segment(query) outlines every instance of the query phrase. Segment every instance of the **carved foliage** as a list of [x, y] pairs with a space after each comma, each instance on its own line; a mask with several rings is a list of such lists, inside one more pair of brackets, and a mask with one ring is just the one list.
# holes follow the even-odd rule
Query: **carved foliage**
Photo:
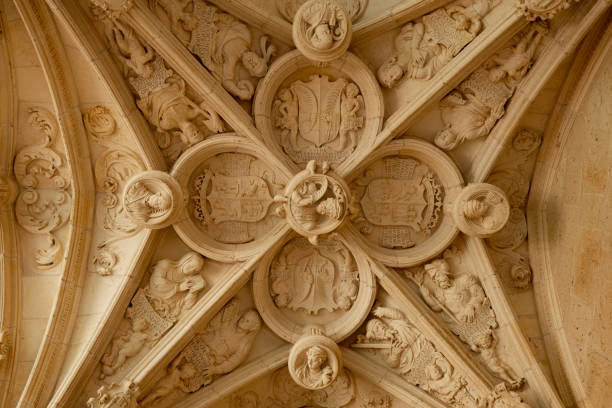
[[21, 189], [16, 202], [16, 216], [18, 224], [31, 234], [41, 234], [46, 235], [47, 246], [35, 252], [35, 261], [39, 268], [49, 268], [55, 266], [61, 255], [62, 245], [54, 233], [69, 221], [71, 205], [70, 185], [68, 169], [62, 157], [53, 149], [58, 133], [58, 127], [55, 117], [48, 111], [42, 108], [30, 108], [29, 124], [40, 130], [44, 137], [43, 143], [24, 147], [17, 153], [14, 163], [14, 174]]
[[445, 128], [437, 134], [435, 141], [436, 145], [445, 150], [451, 150], [464, 141], [471, 140], [487, 136], [496, 123], [505, 114], [505, 105], [512, 96], [516, 88], [533, 63], [536, 51], [547, 29], [546, 25], [542, 23], [532, 23], [526, 31], [519, 33], [510, 46], [506, 47], [473, 73], [454, 90], [441, 100], [440, 105], [442, 118]]
[[320, 310], [324, 309], [330, 312], [338, 309], [349, 310], [357, 296], [359, 287], [358, 271], [353, 257], [344, 245], [337, 241], [325, 240], [320, 242], [318, 247], [313, 246], [304, 239], [296, 238], [286, 244], [270, 267], [270, 293], [277, 307], [290, 309], [296, 311], [301, 310], [311, 314], [318, 314]]
[[293, 381], [287, 368], [283, 368], [275, 373], [273, 377], [272, 384], [273, 399], [269, 400], [268, 408], [278, 407], [289, 408], [299, 408], [312, 405], [324, 408], [340, 408], [349, 404], [353, 399], [355, 395], [355, 382], [351, 372], [345, 369], [341, 371], [335, 381], [328, 386], [316, 391], [309, 390], [301, 387]]
[[239, 300], [235, 298], [227, 303], [213, 318], [204, 330], [196, 335], [194, 339], [187, 345], [168, 367], [166, 376], [161, 379], [141, 403], [142, 406], [149, 406], [168, 396], [176, 390], [186, 393], [195, 392], [203, 386], [211, 384], [216, 376], [228, 373], [235, 369], [248, 355], [257, 334], [261, 326], [261, 320], [256, 310], [248, 310], [241, 314]]
[[395, 40], [395, 52], [377, 71], [380, 84], [387, 87], [394, 87], [404, 78], [422, 80], [429, 80], [445, 65], [480, 33], [482, 26], [481, 20], [489, 10], [489, 0], [475, 0], [468, 6], [455, 4], [438, 9], [422, 17], [404, 25]]
[[440, 221], [443, 201], [443, 189], [436, 175], [429, 167], [410, 157], [390, 156], [376, 162], [368, 167], [351, 185], [353, 200], [350, 207], [351, 219], [363, 235], [378, 245], [388, 248], [408, 248], [417, 245], [434, 232]]
[[279, 138], [284, 151], [297, 163], [304, 163], [314, 159], [336, 163], [345, 159], [357, 145], [359, 132], [363, 128], [365, 119], [364, 100], [356, 84], [343, 78], [332, 80], [326, 75], [313, 75], [305, 82], [298, 80], [279, 90], [273, 104], [273, 125], [280, 130]]
[[566, 9], [574, 2], [580, 1], [578, 0], [517, 0], [517, 6], [525, 15], [529, 20], [544, 19], [551, 19], [555, 14], [561, 10]]
[[219, 242], [226, 243], [247, 243], [258, 237], [262, 232], [271, 215], [270, 207], [274, 205], [272, 196], [280, 186], [274, 185], [274, 175], [260, 161], [248, 155], [237, 153], [223, 153], [206, 161], [201, 172], [193, 181], [194, 190], [192, 194], [193, 208], [193, 214], [212, 238]]

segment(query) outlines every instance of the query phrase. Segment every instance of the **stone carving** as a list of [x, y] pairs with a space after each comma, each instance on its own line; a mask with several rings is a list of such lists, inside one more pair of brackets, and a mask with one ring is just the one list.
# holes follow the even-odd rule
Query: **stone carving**
[[90, 0], [92, 7], [95, 7], [98, 11], [98, 13], [102, 14], [106, 18], [112, 19], [116, 19], [129, 10], [133, 4], [133, 0]]
[[234, 297], [213, 318], [204, 330], [191, 341], [172, 362], [165, 377], [158, 382], [151, 393], [144, 398], [141, 405], [149, 406], [170, 394], [177, 389], [187, 393], [195, 392], [203, 386], [210, 385], [216, 376], [228, 373], [235, 369], [248, 355], [261, 325], [261, 320], [256, 310], [248, 310], [240, 315], [240, 301]]
[[317, 247], [313, 247], [304, 239], [296, 238], [285, 245], [270, 268], [270, 293], [279, 308], [288, 308], [295, 311], [302, 310], [310, 314], [318, 314], [322, 308], [330, 312], [338, 309], [349, 310], [357, 296], [359, 285], [358, 271], [353, 257], [343, 244], [338, 241], [327, 240], [321, 241]]
[[546, 25], [542, 23], [533, 23], [527, 31], [519, 34], [510, 46], [505, 48], [494, 56], [480, 68], [473, 73], [454, 90], [442, 99], [440, 106], [442, 118], [446, 128], [439, 132], [435, 139], [435, 144], [445, 150], [451, 150], [464, 141], [471, 140], [487, 136], [496, 123], [505, 114], [505, 104], [512, 96], [516, 88], [531, 66], [535, 57], [535, 53], [547, 29]]
[[88, 399], [87, 404], [88, 408], [138, 408], [139, 406], [136, 400], [136, 396], [138, 392], [138, 388], [133, 382], [123, 382], [118, 384], [114, 383], [110, 385], [104, 385], [97, 390], [97, 395]]
[[465, 6], [455, 4], [438, 9], [422, 17], [404, 25], [395, 40], [395, 52], [377, 71], [379, 82], [385, 87], [390, 88], [398, 85], [403, 78], [421, 80], [429, 80], [445, 65], [480, 33], [482, 26], [481, 20], [489, 11], [489, 0], [475, 0], [471, 5]]
[[65, 225], [70, 217], [71, 203], [69, 173], [62, 156], [53, 149], [58, 133], [58, 127], [55, 117], [48, 111], [42, 108], [30, 108], [28, 120], [31, 126], [40, 130], [44, 136], [43, 143], [26, 146], [17, 153], [14, 162], [14, 173], [21, 190], [16, 200], [15, 215], [20, 226], [30, 233], [44, 235], [47, 243], [45, 247], [37, 250], [34, 255], [35, 262], [39, 268], [46, 269], [56, 266], [63, 251], [61, 243], [54, 233]]
[[183, 203], [182, 192], [176, 181], [166, 173], [159, 171], [147, 171], [136, 175], [127, 181], [123, 194], [122, 201], [128, 217], [135, 223], [140, 226], [157, 229], [166, 227], [174, 221], [174, 217], [180, 210], [180, 208]]
[[401, 311], [397, 309], [377, 306], [372, 310], [375, 317], [366, 322], [366, 335], [359, 335], [356, 342], [351, 346], [359, 348], [380, 349], [388, 364], [412, 384], [416, 385], [445, 402], [467, 407], [477, 407], [477, 400], [473, 395], [465, 379], [455, 373], [453, 367], [443, 355], [435, 350], [434, 345], [425, 338], [405, 317]]
[[353, 200], [350, 207], [351, 220], [368, 239], [386, 248], [409, 248], [415, 246], [434, 232], [440, 221], [443, 201], [443, 190], [436, 175], [429, 167], [410, 157], [391, 156], [375, 162], [357, 177], [351, 186]]
[[[193, 10], [188, 15], [184, 8], [188, 2], [183, 1], [173, 2], [166, 0], [161, 3], [171, 19], [173, 31], [192, 53], [198, 56], [201, 62], [222, 85], [228, 92], [242, 100], [250, 100], [253, 95], [256, 83], [253, 78], [262, 78], [267, 72], [269, 61], [276, 51], [275, 47], [269, 44], [269, 38], [265, 36], [260, 37], [259, 44], [261, 55], [251, 50], [253, 37], [249, 27], [229, 14], [225, 13], [201, 0], [193, 0]], [[242, 71], [247, 71], [250, 78], [243, 77]]]
[[102, 19], [106, 26], [107, 36], [111, 44], [111, 49], [124, 68], [124, 74], [127, 78], [136, 97], [137, 106], [158, 134], [158, 145], [171, 165], [186, 148], [203, 140], [207, 134], [223, 132], [224, 128], [223, 122], [218, 115], [203, 102], [199, 104], [195, 102], [183, 79], [166, 66], [164, 60], [129, 27], [119, 19], [109, 19], [94, 10], [94, 15]]
[[300, 338], [294, 345], [291, 350], [289, 358], [288, 366], [291, 377], [299, 386], [309, 390], [320, 390], [327, 387], [335, 381], [342, 369], [342, 356], [339, 348], [335, 342], [322, 334], [316, 330], [312, 330], [313, 334], [307, 334]]
[[4, 329], [0, 329], [0, 366], [5, 361], [9, 359], [11, 351], [9, 336], [9, 334], [8, 330]]
[[99, 105], [93, 106], [95, 107], [90, 108], [83, 113], [83, 120], [85, 127], [92, 137], [99, 143], [104, 144], [104, 140], [110, 137], [115, 133], [116, 127], [116, 122], [109, 108]]
[[[491, 307], [490, 302], [477, 278], [468, 273], [457, 275], [453, 274], [448, 261], [443, 258], [434, 260], [413, 274], [407, 272], [406, 276], [417, 284], [424, 300], [434, 312], [440, 313], [440, 317], [447, 325], [451, 331], [455, 334], [475, 352], [479, 353], [483, 361], [494, 374], [508, 383], [517, 386], [523, 382], [514, 373], [512, 369], [499, 358], [496, 352], [497, 340], [493, 331], [498, 326], [494, 311]], [[451, 256], [448, 251], [445, 256]]]
[[145, 348], [158, 340], [179, 318], [182, 312], [191, 308], [195, 305], [199, 294], [206, 288], [206, 283], [201, 274], [204, 264], [202, 256], [194, 252], [188, 252], [177, 261], [163, 259], [152, 265], [149, 281], [143, 289], [139, 289], [132, 299], [131, 304], [126, 313], [126, 318], [129, 322], [130, 326], [127, 330], [118, 332], [114, 337], [107, 351], [101, 359], [101, 370], [100, 379], [114, 375], [125, 364], [128, 359], [137, 355]]
[[495, 388], [487, 400], [487, 408], [532, 408], [526, 403], [525, 403], [519, 394], [509, 389], [506, 384], [500, 382]]
[[497, 186], [506, 193], [511, 207], [509, 220], [505, 227], [492, 236], [488, 237], [487, 242], [492, 251], [493, 259], [500, 274], [514, 288], [520, 290], [526, 289], [530, 286], [532, 274], [529, 264], [526, 241], [527, 237], [527, 223], [525, 211], [531, 176], [535, 162], [535, 158], [541, 142], [541, 134], [527, 129], [520, 129], [513, 139], [511, 147], [507, 152], [507, 158], [497, 164], [487, 182]]
[[307, 82], [296, 80], [286, 88], [280, 89], [273, 104], [272, 113], [274, 126], [281, 130], [280, 143], [291, 159], [297, 163], [305, 163], [313, 159], [326, 160], [334, 163], [342, 161], [351, 153], [358, 143], [358, 131], [364, 127], [365, 104], [359, 89], [354, 83], [343, 78], [331, 80], [327, 75], [311, 75]]
[[316, 246], [320, 235], [328, 233], [336, 229], [343, 221], [347, 211], [347, 189], [341, 180], [331, 173], [329, 163], [323, 162], [319, 167], [313, 159], [307, 164], [306, 169], [296, 174], [287, 186], [283, 195], [278, 195], [273, 199], [284, 204], [279, 212], [280, 216], [286, 217], [288, 222], [295, 231], [309, 239]]
[[314, 61], [327, 62], [339, 58], [349, 47], [352, 34], [351, 27], [351, 20], [347, 10], [334, 0], [309, 0], [298, 9], [293, 20], [293, 39], [297, 49], [307, 58]]
[[258, 408], [259, 404], [259, 397], [256, 392], [251, 391], [243, 393], [234, 395], [231, 400], [231, 408]]
[[307, 406], [313, 406], [325, 408], [340, 408], [348, 405], [355, 398], [355, 383], [352, 375], [349, 371], [345, 369], [340, 372], [336, 380], [326, 387], [318, 390], [314, 390], [305, 389], [293, 381], [287, 368], [283, 368], [275, 373], [272, 381], [272, 389], [274, 398], [267, 408], [277, 407], [288, 408], [299, 408]]
[[269, 209], [273, 204], [272, 194], [279, 187], [274, 184], [273, 174], [258, 160], [251, 156], [238, 153], [222, 153], [209, 160], [203, 171], [194, 181], [194, 192], [192, 196], [194, 216], [214, 239], [220, 242], [229, 244], [246, 243], [255, 239], [258, 234], [257, 229], [257, 224], [266, 222], [270, 213]]
[[455, 203], [453, 210], [453, 216], [458, 227], [465, 234], [478, 237], [489, 237], [500, 231], [506, 224], [510, 216], [510, 206], [503, 190], [493, 185], [485, 183], [475, 183], [463, 188], [457, 197]]
[[517, 0], [517, 6], [525, 15], [531, 21], [538, 19], [551, 19], [555, 14], [561, 10], [566, 9], [574, 2], [580, 1], [578, 0]]
[[367, 393], [365, 393], [360, 395], [360, 408], [392, 408], [392, 397], [388, 394], [376, 389], [373, 389]]
[[[296, 12], [308, 0], [276, 0], [276, 8], [283, 17], [290, 22], [293, 22]], [[343, 7], [348, 13], [353, 23], [361, 17], [367, 6], [369, 0], [336, 0], [339, 6]]]

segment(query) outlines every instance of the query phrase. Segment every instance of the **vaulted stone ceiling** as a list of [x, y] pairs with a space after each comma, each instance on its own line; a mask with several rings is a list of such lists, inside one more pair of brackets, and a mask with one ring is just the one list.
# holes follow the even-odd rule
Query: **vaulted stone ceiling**
[[603, 407], [612, 372], [610, 345], [611, 188], [612, 42], [610, 0], [49, 0], [2, 0], [0, 46], [0, 171], [0, 407], [401, 407]]

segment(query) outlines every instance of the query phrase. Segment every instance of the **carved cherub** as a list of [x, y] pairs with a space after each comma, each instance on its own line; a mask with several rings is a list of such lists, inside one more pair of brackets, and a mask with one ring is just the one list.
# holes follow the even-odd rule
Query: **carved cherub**
[[519, 378], [509, 366], [501, 360], [496, 351], [496, 348], [498, 341], [493, 331], [489, 331], [480, 333], [475, 341], [470, 346], [473, 351], [479, 353], [488, 368], [497, 376], [508, 383], [514, 388], [520, 387], [523, 383], [523, 379]]
[[123, 61], [126, 67], [132, 69], [136, 75], [144, 78], [148, 78], [154, 73], [154, 68], [151, 63], [155, 57], [155, 51], [149, 46], [140, 40], [134, 30], [117, 19], [113, 21], [109, 27], [110, 35], [117, 47], [118, 53], [120, 57]]
[[175, 390], [178, 389], [186, 393], [193, 392], [187, 385], [186, 382], [197, 374], [195, 366], [189, 362], [184, 362], [181, 355], [174, 360], [169, 368], [168, 368], [166, 376], [157, 382], [152, 392], [145, 397], [141, 404], [144, 407], [149, 406], [161, 399], [167, 396]]
[[461, 377], [453, 375], [453, 367], [443, 355], [434, 351], [432, 361], [425, 369], [425, 380], [422, 386], [426, 391], [430, 391], [444, 402], [451, 403], [457, 403], [465, 407], [479, 407], [477, 400], [469, 391], [465, 379]]
[[117, 370], [124, 365], [128, 358], [133, 357], [143, 350], [146, 344], [155, 340], [155, 338], [147, 332], [149, 325], [145, 319], [138, 317], [134, 317], [131, 322], [131, 328], [127, 334], [117, 336], [113, 339], [110, 350], [104, 354], [101, 360], [102, 365], [100, 379], [110, 376], [115, 374]]
[[293, 94], [289, 88], [283, 88], [278, 92], [277, 97], [273, 104], [274, 126], [283, 130], [282, 131], [283, 145], [288, 145], [293, 147], [293, 149], [298, 149], [298, 132], [299, 128], [298, 119], [299, 115], [298, 100]]
[[306, 353], [306, 357], [303, 363], [296, 371], [301, 383], [312, 388], [320, 388], [329, 385], [334, 377], [333, 369], [328, 363], [328, 356], [326, 351], [322, 348], [318, 346], [313, 346], [308, 349]]

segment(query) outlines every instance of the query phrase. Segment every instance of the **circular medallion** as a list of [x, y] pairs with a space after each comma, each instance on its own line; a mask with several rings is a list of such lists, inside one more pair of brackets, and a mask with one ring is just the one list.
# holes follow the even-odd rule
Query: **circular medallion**
[[193, 249], [213, 259], [225, 262], [233, 262], [237, 260], [245, 260], [261, 251], [261, 245], [265, 242], [274, 242], [282, 233], [285, 221], [276, 214], [280, 204], [274, 201], [274, 196], [282, 192], [287, 181], [282, 177], [283, 171], [268, 165], [266, 161], [259, 156], [260, 150], [246, 139], [235, 134], [225, 134], [220, 136], [207, 139], [184, 153], [175, 164], [172, 173], [189, 199], [178, 221], [173, 226], [183, 241]]
[[156, 229], [164, 228], [173, 223], [177, 215], [184, 206], [182, 191], [175, 180], [171, 176], [164, 172], [160, 171], [147, 171], [138, 174], [127, 181], [123, 193], [123, 206], [129, 218], [136, 224], [147, 228]]
[[289, 355], [288, 366], [291, 377], [297, 384], [304, 388], [312, 390], [318, 390], [328, 387], [337, 377], [342, 368], [342, 355], [338, 346], [334, 341], [325, 336], [316, 334], [301, 337], [293, 346]]
[[358, 248], [351, 248], [337, 235], [335, 238], [321, 239], [317, 246], [311, 244], [307, 239], [300, 237], [290, 239], [275, 253], [269, 254], [260, 263], [253, 277], [253, 288], [255, 305], [269, 328], [280, 337], [289, 342], [295, 342], [314, 326], [334, 341], [341, 341], [349, 335], [365, 320], [374, 301], [376, 290], [376, 282], [367, 262], [360, 254]]
[[351, 222], [346, 226], [368, 248], [371, 255], [386, 264], [395, 267], [406, 267], [421, 263], [439, 254], [450, 244], [459, 231], [452, 217], [445, 215], [445, 203], [452, 202], [453, 197], [457, 195], [463, 184], [462, 176], [453, 161], [443, 152], [429, 143], [418, 139], [401, 139], [390, 143], [369, 157], [355, 172], [357, 176], [350, 182], [351, 198], [349, 209]]
[[507, 224], [510, 214], [510, 206], [504, 192], [499, 188], [493, 185], [485, 183], [471, 184], [464, 188], [456, 199], [453, 211], [453, 215], [459, 229], [465, 234], [482, 238], [491, 236], [501, 230]]
[[258, 86], [253, 106], [256, 125], [268, 143], [281, 145], [283, 151], [293, 162], [302, 167], [312, 160], [319, 162], [327, 161], [333, 167], [345, 160], [358, 146], [376, 137], [382, 126], [384, 112], [382, 94], [375, 78], [369, 68], [351, 53], [346, 53], [342, 57], [323, 66], [318, 66], [295, 50], [282, 56], [272, 64], [268, 73]]

